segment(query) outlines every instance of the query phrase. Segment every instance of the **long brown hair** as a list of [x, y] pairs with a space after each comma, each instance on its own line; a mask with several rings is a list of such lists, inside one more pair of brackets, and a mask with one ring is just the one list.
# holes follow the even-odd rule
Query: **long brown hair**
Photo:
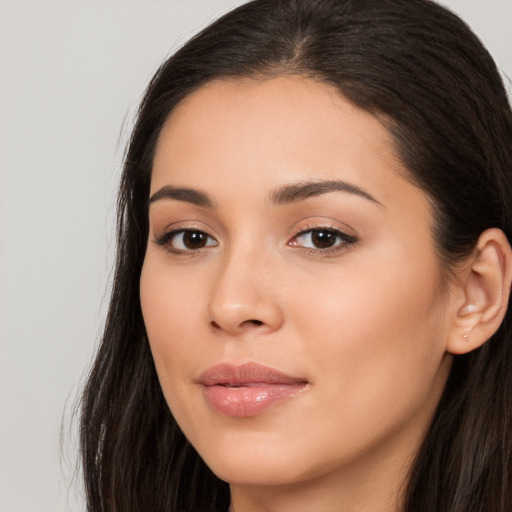
[[[254, 0], [229, 13], [195, 36], [161, 66], [148, 86], [128, 148], [118, 199], [118, 249], [115, 276], [109, 311], [102, 342], [82, 398], [81, 445], [88, 508], [89, 512], [222, 512], [229, 506], [229, 487], [212, 474], [181, 432], [163, 398], [149, 349], [139, 302], [139, 281], [148, 235], [148, 197], [154, 147], [162, 126], [171, 111], [185, 96], [214, 78], [298, 74], [334, 85], [349, 101], [381, 118], [395, 138], [397, 149], [413, 181], [423, 188], [436, 206], [436, 242], [440, 259], [447, 268], [470, 251], [481, 233], [489, 227], [501, 228], [512, 241], [512, 113], [500, 76], [489, 53], [458, 17], [429, 0]], [[512, 341], [509, 310], [500, 330], [480, 349], [455, 359], [448, 382], [432, 424], [417, 457], [403, 496], [402, 512], [506, 512], [512, 511]]]

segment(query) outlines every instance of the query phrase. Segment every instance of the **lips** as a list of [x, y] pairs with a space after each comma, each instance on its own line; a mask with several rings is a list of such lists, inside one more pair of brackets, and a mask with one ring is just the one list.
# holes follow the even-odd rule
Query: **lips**
[[289, 376], [272, 368], [252, 363], [244, 364], [239, 366], [224, 363], [210, 368], [200, 376], [199, 381], [203, 388], [204, 396], [209, 406], [216, 411], [226, 416], [237, 417], [248, 417], [258, 415], [270, 407], [280, 402], [293, 398], [306, 388], [308, 383], [306, 379]]

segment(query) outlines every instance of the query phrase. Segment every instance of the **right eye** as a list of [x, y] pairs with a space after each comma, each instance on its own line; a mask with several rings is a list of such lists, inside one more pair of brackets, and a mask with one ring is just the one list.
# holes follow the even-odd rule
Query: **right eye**
[[208, 247], [212, 247], [218, 245], [217, 241], [203, 231], [188, 229], [182, 229], [165, 233], [163, 236], [156, 240], [158, 244], [164, 246], [172, 252], [189, 252], [194, 251]]

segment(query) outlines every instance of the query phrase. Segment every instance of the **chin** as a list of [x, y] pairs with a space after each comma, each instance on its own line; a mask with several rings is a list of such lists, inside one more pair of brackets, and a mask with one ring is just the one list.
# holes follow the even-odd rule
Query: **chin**
[[231, 484], [242, 485], [267, 486], [293, 485], [319, 476], [329, 469], [325, 459], [329, 460], [327, 455], [320, 458], [324, 461], [315, 460], [312, 453], [306, 454], [302, 448], [304, 444], [275, 439], [257, 440], [248, 438], [242, 439], [237, 436], [229, 436], [226, 443], [222, 443], [222, 435], [220, 440], [214, 441], [203, 450], [200, 445], [198, 451], [207, 465], [217, 477]]
[[227, 482], [232, 485], [249, 486], [284, 486], [298, 483], [307, 479], [306, 474], [290, 467], [290, 463], [282, 463], [273, 459], [269, 459], [260, 461], [239, 459], [234, 461], [230, 460], [217, 461], [209, 466], [213, 473], [222, 480]]

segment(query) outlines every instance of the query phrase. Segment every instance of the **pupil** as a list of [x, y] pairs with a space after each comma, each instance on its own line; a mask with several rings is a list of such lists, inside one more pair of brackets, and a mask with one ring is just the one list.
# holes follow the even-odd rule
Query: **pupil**
[[206, 238], [205, 234], [200, 232], [191, 231], [185, 233], [183, 238], [184, 244], [188, 249], [196, 249], [204, 247], [206, 243]]
[[327, 231], [314, 231], [312, 235], [312, 239], [315, 246], [319, 248], [328, 248], [333, 246], [336, 240], [336, 236], [334, 233]]

